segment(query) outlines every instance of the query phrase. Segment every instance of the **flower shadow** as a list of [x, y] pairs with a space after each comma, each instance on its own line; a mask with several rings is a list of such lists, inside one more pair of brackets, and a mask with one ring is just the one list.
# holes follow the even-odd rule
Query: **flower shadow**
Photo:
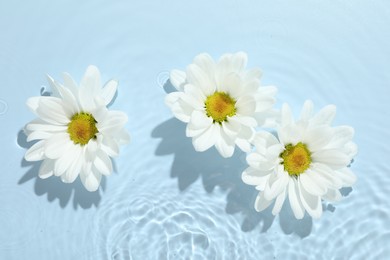
[[185, 136], [185, 125], [173, 117], [156, 127], [152, 133], [152, 138], [162, 138], [161, 142], [154, 153], [158, 156], [162, 156], [174, 154], [174, 158], [171, 170], [171, 177], [178, 179], [178, 187], [180, 191], [184, 191], [201, 177], [204, 189], [209, 193], [213, 192], [214, 188], [218, 187], [224, 190], [230, 190], [227, 197], [226, 212], [230, 214], [240, 213], [244, 215], [244, 219], [241, 227], [242, 231], [247, 232], [253, 230], [258, 224], [262, 223], [262, 232], [267, 231], [271, 226], [274, 220], [274, 216], [268, 210], [258, 213], [253, 208], [254, 200], [257, 194], [256, 190], [241, 182], [241, 173], [246, 168], [245, 155], [242, 151], [237, 150], [231, 158], [224, 159], [214, 148], [203, 152], [196, 152], [192, 146], [191, 139]]
[[[44, 179], [39, 178], [38, 174], [41, 162], [42, 161], [34, 162], [28, 162], [23, 158], [21, 162], [22, 168], [28, 168], [27, 172], [22, 177], [18, 182], [19, 186], [33, 179], [35, 179], [34, 191], [36, 195], [41, 196], [47, 194], [47, 198], [49, 202], [55, 201], [57, 198], [61, 207], [64, 208], [68, 205], [71, 200], [73, 193], [73, 207], [76, 211], [80, 207], [84, 209], [90, 208], [93, 206], [98, 207], [101, 200], [100, 188], [97, 192], [88, 192], [83, 186], [79, 178], [74, 183], [68, 184], [64, 184], [59, 177], [54, 176]], [[17, 142], [20, 147], [27, 149], [31, 147], [34, 143], [32, 142], [27, 142], [27, 138], [22, 129], [20, 130], [17, 137]], [[103, 177], [101, 185], [103, 192], [105, 189], [106, 181]]]

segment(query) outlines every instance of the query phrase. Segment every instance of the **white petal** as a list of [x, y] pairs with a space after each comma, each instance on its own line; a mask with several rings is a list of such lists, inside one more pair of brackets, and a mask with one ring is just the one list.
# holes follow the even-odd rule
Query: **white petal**
[[[67, 150], [65, 150], [62, 156], [56, 160], [54, 168], [54, 175], [59, 176], [63, 174], [69, 169], [76, 159], [80, 158], [80, 154], [81, 148], [79, 145], [70, 145]], [[64, 181], [68, 183], [70, 181]]]
[[273, 171], [260, 171], [251, 167], [248, 167], [242, 174], [242, 181], [247, 184], [250, 185], [261, 185], [265, 180], [269, 180], [266, 178], [263, 177], [266, 176], [273, 173], [271, 172]]
[[67, 133], [60, 133], [53, 135], [49, 140], [48, 138], [45, 144], [45, 154], [48, 158], [52, 159], [56, 159], [62, 156], [65, 150], [66, 151], [70, 145], [73, 145], [71, 140], [69, 138], [69, 134]]
[[303, 106], [300, 117], [300, 120], [305, 121], [307, 121], [312, 117], [313, 109], [314, 106], [312, 101], [310, 100], [306, 100]]
[[322, 109], [311, 119], [310, 123], [313, 125], [330, 124], [333, 120], [335, 116], [336, 112], [336, 106], [332, 105], [328, 105]]
[[193, 108], [187, 104], [180, 100], [180, 98], [183, 93], [181, 92], [173, 92], [166, 95], [165, 100], [166, 105], [171, 109], [174, 114], [174, 116], [183, 122], [189, 122], [191, 113], [193, 112]]
[[64, 181], [67, 183], [73, 183], [79, 174], [81, 170], [82, 166], [82, 162], [83, 162], [82, 158], [83, 154], [82, 149], [77, 149], [76, 152], [76, 154], [72, 163], [65, 173], [61, 176], [63, 181]]
[[264, 192], [264, 196], [267, 200], [271, 200], [276, 198], [279, 194], [285, 190], [289, 182], [290, 177], [289, 177], [287, 173], [283, 172], [284, 173], [280, 173], [274, 174], [271, 178], [274, 177], [275, 179], [273, 182], [270, 178], [270, 180], [268, 184], [270, 185], [266, 185]]
[[180, 97], [180, 99], [186, 103], [194, 109], [196, 109], [200, 110], [204, 108], [205, 104], [206, 97], [204, 95], [201, 91], [192, 85], [191, 84], [187, 84], [184, 88], [184, 92]]
[[332, 129], [326, 125], [323, 125], [307, 130], [304, 136], [302, 141], [306, 144], [307, 144], [310, 151], [314, 152], [325, 148], [330, 141], [332, 137]]
[[294, 122], [293, 114], [292, 113], [291, 109], [288, 104], [284, 103], [282, 106], [281, 113], [281, 122], [282, 126], [284, 126], [289, 125]]
[[215, 144], [216, 141], [218, 137], [219, 131], [218, 126], [214, 124], [212, 124], [204, 133], [196, 137], [193, 137], [192, 142], [194, 147], [196, 151], [201, 152], [202, 152], [208, 149]]
[[240, 76], [235, 73], [229, 73], [223, 79], [222, 78], [220, 83], [217, 87], [217, 90], [222, 92], [226, 92], [234, 99], [238, 100], [242, 91], [242, 82]]
[[80, 91], [83, 89], [88, 92], [89, 92], [90, 95], [94, 96], [98, 94], [101, 87], [100, 74], [99, 69], [95, 66], [91, 65], [89, 66], [88, 66], [86, 71], [81, 81], [80, 86], [81, 84]]
[[117, 80], [111, 80], [106, 83], [101, 91], [101, 94], [100, 94], [104, 101], [104, 104], [107, 105], [111, 102], [115, 95], [117, 90], [118, 82]]
[[62, 74], [63, 76], [64, 82], [64, 86], [70, 90], [73, 94], [76, 99], [78, 98], [78, 86], [71, 76], [67, 73], [66, 72]]
[[100, 73], [96, 67], [94, 66], [89, 66], [86, 71], [80, 84], [79, 93], [79, 101], [81, 106], [84, 111], [93, 111], [96, 107], [95, 97], [99, 96], [101, 90]]
[[314, 176], [312, 176], [316, 174], [312, 172], [312, 171], [308, 169], [307, 171], [299, 176], [299, 180], [301, 184], [301, 188], [302, 187], [309, 193], [316, 196], [321, 196], [325, 194], [326, 193], [326, 189], [320, 184], [316, 182], [317, 178]]
[[256, 147], [256, 150], [259, 151], [264, 151], [269, 147], [278, 144], [280, 144], [277, 138], [272, 134], [268, 132], [264, 131], [261, 131], [256, 133], [253, 139], [253, 143]]
[[291, 125], [286, 125], [278, 129], [278, 136], [280, 141], [283, 145], [292, 144], [294, 145], [301, 141], [302, 141], [304, 134], [304, 129], [299, 125], [293, 124], [289, 124]]
[[80, 176], [81, 180], [84, 186], [87, 190], [91, 192], [96, 191], [99, 187], [101, 179], [101, 174], [95, 171], [92, 172], [92, 173], [87, 176], [88, 175], [82, 174]]
[[251, 153], [247, 155], [246, 160], [249, 165], [254, 168], [261, 171], [269, 171], [275, 168], [277, 164], [275, 164], [275, 162], [267, 160], [265, 157], [257, 153]]
[[54, 160], [47, 159], [42, 162], [42, 163], [39, 170], [39, 176], [41, 179], [45, 179], [53, 175], [54, 165]]
[[254, 80], [259, 81], [262, 75], [261, 69], [255, 68], [250, 70], [249, 70], [245, 72], [243, 77], [245, 82], [250, 82]]
[[35, 113], [36, 113], [36, 111], [39, 105], [39, 102], [42, 97], [31, 97], [27, 99], [26, 104], [31, 111]]
[[235, 144], [233, 140], [231, 140], [231, 138], [224, 133], [221, 127], [218, 127], [219, 132], [217, 135], [217, 140], [215, 144], [216, 148], [218, 151], [222, 156], [222, 157], [227, 158], [232, 156], [234, 152]]
[[117, 139], [120, 145], [121, 143], [121, 145], [128, 144], [130, 142], [131, 138], [129, 133], [124, 129], [122, 129], [116, 136]]
[[100, 151], [101, 152], [98, 152], [96, 157], [94, 161], [94, 165], [98, 171], [104, 175], [109, 175], [111, 174], [113, 169], [112, 166], [112, 162], [110, 158], [105, 153]]
[[26, 151], [25, 158], [26, 161], [38, 161], [44, 159], [44, 150], [46, 141], [44, 140], [40, 140], [42, 141], [37, 142]]
[[102, 138], [101, 147], [101, 149], [111, 157], [114, 157], [118, 155], [119, 153], [119, 146], [117, 142], [112, 138], [106, 136]]
[[323, 164], [319, 163], [313, 163], [311, 167], [311, 169], [316, 177], [320, 178], [322, 183], [327, 187], [330, 188], [340, 189], [342, 186], [342, 182], [340, 176], [329, 167]]
[[54, 97], [41, 97], [39, 101], [38, 107], [36, 110], [36, 112], [41, 119], [49, 123], [57, 125], [65, 125], [69, 123], [70, 121], [65, 112], [61, 99]]
[[201, 134], [213, 124], [213, 121], [211, 117], [207, 117], [204, 111], [202, 111], [194, 110], [191, 116], [190, 122], [188, 124], [186, 128], [186, 136], [188, 137], [192, 137], [197, 136]]
[[341, 200], [342, 196], [339, 190], [335, 189], [329, 189], [326, 195], [322, 197], [328, 201], [332, 202], [336, 202]]
[[189, 84], [187, 84], [184, 86], [184, 90], [185, 94], [181, 96], [186, 102], [190, 102], [184, 98], [186, 97], [184, 96], [188, 96], [192, 97], [191, 101], [192, 103], [193, 104], [189, 103], [191, 105], [195, 108], [202, 109], [205, 105], [206, 96], [204, 94], [201, 90], [193, 85]]
[[305, 216], [304, 215], [305, 212], [300, 200], [298, 187], [297, 185], [297, 181], [293, 179], [289, 182], [288, 187], [288, 194], [290, 205], [293, 211], [295, 218], [300, 219], [301, 219]]
[[243, 151], [247, 153], [251, 152], [252, 148], [250, 142], [248, 140], [239, 138], [236, 138], [235, 140], [235, 144]]
[[333, 128], [332, 139], [327, 148], [338, 148], [342, 147], [346, 144], [351, 141], [354, 135], [354, 130], [352, 127], [346, 126], [339, 126]]
[[320, 196], [316, 196], [309, 193], [300, 185], [299, 188], [300, 194], [300, 198], [303, 206], [306, 210], [310, 216], [316, 219], [321, 217], [322, 213], [322, 209], [321, 198]]
[[259, 212], [262, 211], [268, 207], [272, 202], [272, 200], [266, 200], [264, 197], [264, 192], [261, 193], [260, 192], [256, 198], [255, 205], [255, 210]]
[[118, 111], [109, 111], [107, 117], [102, 121], [97, 123], [97, 127], [99, 132], [110, 135], [115, 135], [120, 132], [125, 124], [128, 120], [127, 116], [124, 112]]
[[216, 66], [214, 61], [210, 56], [210, 55], [206, 53], [202, 53], [202, 54], [197, 55], [194, 59], [193, 63], [203, 70], [214, 83], [215, 85], [215, 66]]
[[[242, 96], [242, 97], [238, 99], [236, 103], [237, 113], [245, 116], [251, 116], [255, 113], [256, 107], [256, 103], [254, 98], [250, 96]], [[256, 124], [257, 126], [257, 123]]]
[[27, 138], [27, 142], [29, 142], [35, 140], [47, 139], [51, 137], [54, 134], [49, 132], [34, 131], [29, 134]]
[[245, 69], [247, 62], [247, 54], [243, 52], [236, 52], [232, 57], [232, 69], [237, 72], [241, 72]]
[[183, 91], [184, 85], [186, 81], [186, 74], [184, 71], [176, 70], [172, 70], [170, 73], [170, 81], [173, 86], [179, 91]]
[[277, 215], [280, 211], [284, 203], [286, 196], [286, 189], [284, 189], [277, 197], [275, 201], [275, 202], [272, 212], [273, 215]]
[[237, 136], [241, 129], [241, 125], [238, 121], [234, 120], [230, 120], [226, 122], [222, 122], [222, 128], [225, 133], [229, 136], [233, 138]]
[[51, 96], [54, 97], [60, 97], [59, 86], [61, 85], [57, 83], [51, 76], [47, 75], [46, 76], [52, 90], [52, 92]]
[[209, 78], [207, 74], [203, 72], [203, 70], [196, 65], [194, 64], [190, 64], [187, 68], [187, 82], [191, 84], [202, 89], [202, 92], [207, 96], [213, 94], [215, 91], [215, 85], [213, 81]]
[[222, 85], [226, 76], [233, 71], [232, 68], [232, 61], [231, 63], [232, 55], [230, 54], [224, 54], [219, 60], [217, 65], [216, 68], [216, 80], [217, 86]]
[[334, 169], [339, 169], [349, 165], [350, 161], [350, 157], [345, 154], [335, 149], [330, 149], [328, 150], [322, 150], [315, 152], [312, 154], [312, 158], [313, 162], [319, 162], [325, 164]]
[[357, 178], [355, 174], [348, 168], [347, 167], [342, 169], [341, 169], [336, 172], [342, 180], [344, 188], [345, 187], [349, 187], [353, 185], [356, 182]]

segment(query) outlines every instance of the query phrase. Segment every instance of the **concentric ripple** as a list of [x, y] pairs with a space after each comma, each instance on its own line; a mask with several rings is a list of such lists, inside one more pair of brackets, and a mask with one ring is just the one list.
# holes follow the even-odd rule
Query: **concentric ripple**
[[[273, 254], [272, 246], [266, 237], [259, 237], [258, 241], [253, 241], [248, 237], [244, 236], [240, 228], [240, 222], [232, 216], [227, 214], [224, 209], [225, 199], [223, 192], [215, 192], [216, 194], [205, 194], [199, 182], [190, 189], [192, 190], [180, 194], [171, 190], [165, 193], [161, 188], [161, 195], [153, 197], [150, 193], [139, 193], [130, 197], [125, 194], [118, 194], [115, 198], [105, 202], [96, 219], [95, 226], [95, 238], [99, 248], [95, 253], [97, 258], [106, 259], [218, 259], [239, 259], [243, 256], [251, 258], [259, 250], [264, 249], [264, 254], [269, 256]], [[203, 200], [195, 197], [203, 196]]]

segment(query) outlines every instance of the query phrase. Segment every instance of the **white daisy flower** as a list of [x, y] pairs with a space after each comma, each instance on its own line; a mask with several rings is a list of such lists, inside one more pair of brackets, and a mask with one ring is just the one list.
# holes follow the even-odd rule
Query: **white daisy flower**
[[231, 157], [236, 145], [244, 151], [250, 152], [251, 147], [250, 142], [255, 134], [255, 127], [271, 125], [275, 116], [275, 111], [271, 108], [275, 102], [276, 87], [260, 87], [260, 81], [261, 73], [260, 69], [245, 70], [247, 59], [247, 55], [241, 51], [235, 54], [224, 54], [217, 63], [207, 54], [201, 54], [195, 57], [193, 63], [188, 66], [186, 72], [174, 70], [170, 73], [170, 82], [178, 90], [167, 95], [166, 103], [172, 111], [175, 117], [187, 124], [186, 133], [187, 137], [192, 137], [193, 145], [196, 151], [205, 151], [214, 145], [223, 157]]
[[38, 140], [25, 154], [25, 160], [30, 161], [43, 161], [40, 167], [39, 176], [44, 179], [53, 175], [60, 176], [62, 181], [66, 183], [72, 183], [79, 175], [83, 184], [88, 191], [96, 191], [99, 187], [102, 175], [110, 175], [113, 169], [111, 158], [119, 154], [119, 145], [129, 142], [129, 136], [124, 128], [127, 118], [125, 113], [118, 111], [108, 111], [107, 106], [112, 100], [117, 90], [117, 81], [113, 80], [108, 81], [103, 88], [100, 81], [100, 74], [96, 66], [89, 66], [79, 86], [75, 83], [69, 74], [63, 73], [64, 85], [57, 83], [48, 75], [48, 80], [52, 89], [52, 95], [28, 98], [27, 106], [39, 117], [26, 125], [25, 130], [28, 141]]
[[354, 130], [348, 126], [330, 127], [336, 112], [335, 106], [331, 105], [325, 107], [315, 115], [313, 115], [313, 105], [311, 101], [306, 101], [298, 121], [294, 121], [290, 108], [287, 104], [283, 105], [281, 113], [281, 124], [277, 130], [278, 138], [268, 132], [259, 132], [254, 139], [256, 151], [247, 155], [248, 168], [242, 173], [242, 180], [247, 184], [256, 186], [257, 190], [261, 191], [256, 199], [255, 209], [260, 212], [269, 206], [275, 201], [272, 212], [275, 215], [279, 213], [287, 196], [296, 219], [303, 219], [305, 211], [313, 218], [319, 218], [322, 213], [322, 206], [321, 199], [333, 202], [341, 200], [340, 188], [351, 186], [357, 179], [348, 166], [357, 152], [357, 146], [352, 141]]

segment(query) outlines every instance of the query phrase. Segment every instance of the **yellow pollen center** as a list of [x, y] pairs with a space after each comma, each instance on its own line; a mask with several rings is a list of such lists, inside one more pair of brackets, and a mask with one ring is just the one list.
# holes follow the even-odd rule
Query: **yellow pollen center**
[[79, 144], [82, 146], [88, 143], [90, 139], [95, 138], [96, 138], [96, 134], [98, 133], [98, 130], [96, 126], [97, 121], [95, 119], [91, 114], [82, 112], [77, 114], [76, 114], [71, 118], [71, 122], [68, 125], [68, 132], [70, 136], [70, 138], [74, 143], [75, 144]]
[[285, 150], [280, 154], [280, 158], [282, 158], [283, 159], [282, 164], [284, 165], [284, 169], [288, 172], [288, 174], [293, 176], [297, 176], [304, 172], [304, 171], [308, 169], [311, 163], [311, 154], [306, 145], [300, 142], [295, 145], [289, 144], [285, 146]]
[[212, 95], [208, 96], [205, 102], [205, 107], [207, 116], [213, 118], [213, 123], [217, 123], [221, 124], [223, 121], [227, 121], [227, 118], [235, 115], [236, 114], [236, 110], [235, 103], [237, 102], [226, 93], [222, 92], [216, 92]]

